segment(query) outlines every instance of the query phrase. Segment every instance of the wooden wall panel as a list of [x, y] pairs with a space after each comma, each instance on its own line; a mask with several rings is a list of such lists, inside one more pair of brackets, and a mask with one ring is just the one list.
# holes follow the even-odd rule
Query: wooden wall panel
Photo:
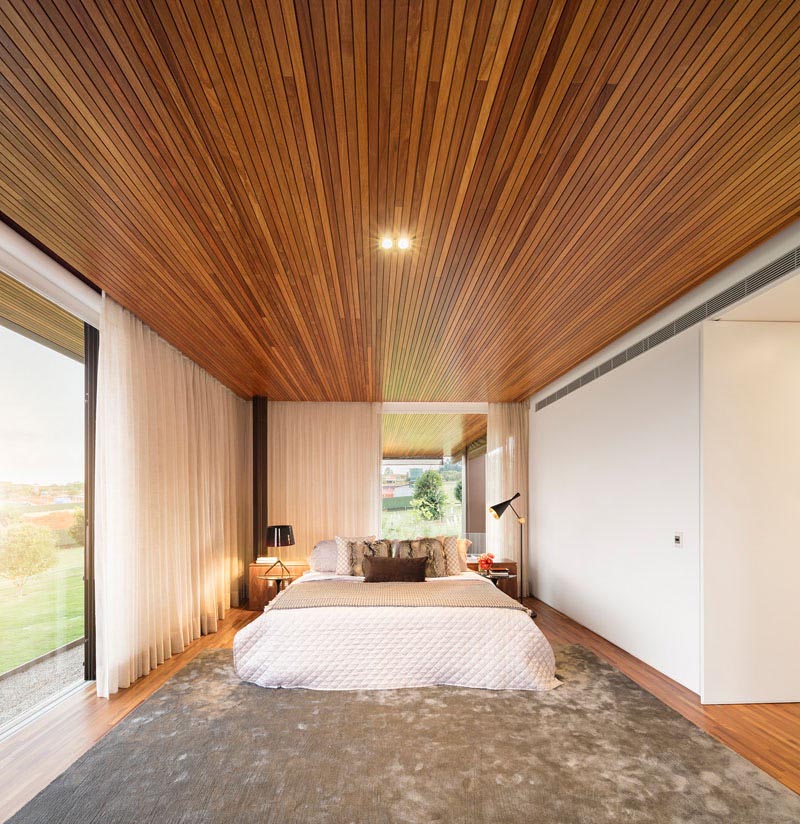
[[[6, 0], [0, 8], [0, 210], [237, 392], [283, 400], [518, 400], [535, 391], [800, 216], [800, 5], [790, 0], [595, 0], [358, 1], [281, 0], [219, 4], [196, 0], [107, 3], [97, 0]], [[382, 234], [411, 236], [410, 251], [379, 249]]]

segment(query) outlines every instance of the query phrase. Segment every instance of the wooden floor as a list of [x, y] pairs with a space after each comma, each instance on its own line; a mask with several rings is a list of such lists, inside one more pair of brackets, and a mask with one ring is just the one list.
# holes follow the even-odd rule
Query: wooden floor
[[[2, 781], [0, 800], [0, 821], [4, 821], [55, 778], [126, 715], [204, 649], [231, 648], [235, 632], [258, 616], [257, 612], [235, 609], [230, 612], [217, 633], [197, 640], [183, 653], [171, 659], [152, 673], [108, 700], [98, 699], [91, 684], [71, 695], [47, 713], [0, 743], [0, 774]], [[800, 704], [781, 704], [702, 706], [697, 695], [538, 600], [529, 599], [526, 603], [537, 612], [536, 622], [554, 646], [577, 643], [593, 651], [672, 708], [800, 794]]]

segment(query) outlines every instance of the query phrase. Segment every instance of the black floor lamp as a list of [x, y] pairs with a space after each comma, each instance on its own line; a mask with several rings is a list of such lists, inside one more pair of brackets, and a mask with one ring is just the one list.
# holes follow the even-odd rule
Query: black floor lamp
[[499, 520], [509, 507], [517, 518], [520, 530], [520, 550], [519, 573], [519, 600], [522, 601], [523, 593], [524, 561], [523, 526], [525, 523], [525, 518], [520, 516], [514, 507], [512, 502], [521, 496], [518, 491], [511, 498], [500, 503], [492, 506], [489, 509], [494, 518]]

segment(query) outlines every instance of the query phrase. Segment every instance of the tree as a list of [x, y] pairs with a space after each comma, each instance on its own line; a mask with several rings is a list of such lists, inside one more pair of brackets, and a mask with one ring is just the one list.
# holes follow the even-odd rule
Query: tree
[[462, 503], [463, 489], [463, 481], [459, 479], [454, 489], [454, 496], [457, 502]]
[[23, 587], [28, 578], [38, 574], [54, 566], [57, 559], [55, 540], [51, 530], [34, 524], [22, 522], [11, 526], [5, 530], [0, 538], [0, 576], [11, 580], [17, 588], [17, 595], [21, 597]]
[[431, 521], [441, 520], [446, 503], [447, 497], [440, 474], [434, 470], [426, 470], [416, 481], [414, 487], [414, 494], [411, 502], [412, 506], [424, 520]]
[[76, 545], [83, 545], [85, 541], [85, 514], [84, 509], [76, 510], [76, 512], [74, 520], [68, 531], [70, 535], [73, 539]]
[[[4, 527], [8, 527], [18, 522], [22, 513], [22, 507], [20, 506], [11, 504], [3, 507], [0, 511], [0, 528]], [[2, 493], [0, 493], [0, 500], [2, 497]]]

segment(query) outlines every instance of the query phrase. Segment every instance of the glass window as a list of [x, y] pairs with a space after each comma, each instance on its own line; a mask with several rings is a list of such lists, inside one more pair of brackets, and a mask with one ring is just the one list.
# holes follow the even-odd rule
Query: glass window
[[[0, 729], [9, 727], [84, 679], [84, 369], [77, 342], [82, 339], [82, 322], [70, 317], [55, 332], [64, 336], [57, 346], [40, 336], [49, 325], [40, 318], [36, 334], [9, 320], [11, 309], [5, 302], [0, 305], [0, 520]], [[63, 314], [53, 306], [58, 321], [64, 321]]]
[[435, 462], [421, 460], [417, 462], [384, 460], [382, 466], [382, 513], [381, 536], [387, 538], [399, 538], [433, 537], [445, 535], [463, 534], [463, 463], [446, 458]]
[[454, 535], [468, 536], [473, 542], [473, 551], [481, 551], [485, 545], [485, 489], [483, 456], [485, 451], [486, 416], [439, 413], [388, 413], [383, 416], [383, 455], [381, 483], [382, 518], [381, 537], [400, 539]]

